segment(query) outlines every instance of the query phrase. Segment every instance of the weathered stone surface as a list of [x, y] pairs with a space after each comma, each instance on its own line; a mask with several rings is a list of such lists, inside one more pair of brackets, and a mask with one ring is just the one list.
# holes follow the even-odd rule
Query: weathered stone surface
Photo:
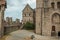
[[29, 22], [34, 23], [34, 21], [35, 11], [34, 13], [35, 10], [31, 8], [29, 4], [27, 4], [25, 8], [24, 8], [22, 12], [22, 15], [23, 19], [22, 17], [23, 23]]
[[6, 3], [5, 5], [6, 1], [4, 0], [0, 0], [0, 36], [1, 38], [4, 34], [4, 26], [3, 22], [4, 18], [4, 13], [5, 7]]
[[[58, 8], [58, 4], [57, 4], [60, 0], [53, 0], [55, 1], [51, 0], [44, 0], [46, 1], [40, 0], [36, 0], [36, 33], [39, 34], [46, 35], [47, 36], [51, 36], [52, 34], [50, 33], [54, 30], [53, 26], [55, 26], [56, 36], [58, 36], [58, 32], [60, 31], [60, 10], [59, 12], [60, 9]], [[53, 9], [52, 4], [54, 6], [54, 7]], [[53, 4], [51, 3], [55, 3]], [[60, 5], [60, 4], [59, 3], [59, 5]], [[37, 19], [38, 19], [38, 20], [37, 21]]]

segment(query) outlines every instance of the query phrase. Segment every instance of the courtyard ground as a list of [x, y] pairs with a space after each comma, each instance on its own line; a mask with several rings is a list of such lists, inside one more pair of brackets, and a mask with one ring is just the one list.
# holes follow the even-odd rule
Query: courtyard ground
[[9, 35], [5, 35], [1, 38], [0, 39], [1, 40], [5, 40], [5, 38]]
[[33, 40], [56, 40], [60, 40], [60, 38], [56, 37], [51, 37], [45, 36], [41, 36], [29, 31], [25, 30], [20, 30], [10, 33], [10, 35], [6, 37], [6, 40], [32, 40], [31, 38], [31, 35], [34, 35], [35, 37]]

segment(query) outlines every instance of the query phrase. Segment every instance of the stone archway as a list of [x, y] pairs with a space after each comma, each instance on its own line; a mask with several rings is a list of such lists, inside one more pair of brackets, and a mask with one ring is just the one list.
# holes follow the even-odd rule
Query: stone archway
[[[60, 14], [58, 13], [54, 13], [52, 16], [52, 27], [51, 32], [51, 36], [56, 36], [58, 34], [56, 33], [60, 33], [58, 31], [60, 30], [58, 29], [60, 24]], [[53, 27], [53, 25], [54, 25], [54, 26]]]
[[56, 13], [55, 12], [52, 16], [52, 23], [54, 24], [56, 24], [60, 23], [60, 14]]

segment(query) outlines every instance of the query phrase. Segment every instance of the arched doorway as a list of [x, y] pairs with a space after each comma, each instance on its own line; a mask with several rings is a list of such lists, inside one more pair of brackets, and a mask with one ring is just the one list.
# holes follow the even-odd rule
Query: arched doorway
[[57, 31], [59, 31], [58, 27], [59, 29], [60, 21], [60, 14], [58, 13], [54, 13], [52, 16], [52, 26], [53, 24], [51, 31], [51, 36], [56, 36], [58, 34], [59, 37], [60, 33], [60, 32]]

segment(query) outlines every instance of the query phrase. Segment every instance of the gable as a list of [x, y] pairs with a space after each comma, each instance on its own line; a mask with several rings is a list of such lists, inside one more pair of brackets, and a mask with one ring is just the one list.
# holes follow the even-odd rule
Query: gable
[[23, 10], [23, 12], [33, 12], [33, 9], [27, 4]]

